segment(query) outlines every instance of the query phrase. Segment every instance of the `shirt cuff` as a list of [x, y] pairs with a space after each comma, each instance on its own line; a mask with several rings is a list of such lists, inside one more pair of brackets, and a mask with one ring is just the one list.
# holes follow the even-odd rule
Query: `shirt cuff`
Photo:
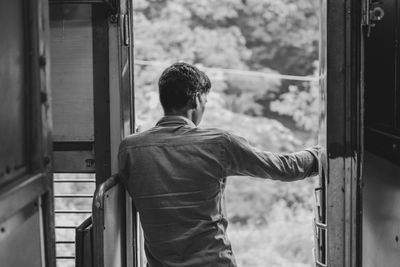
[[312, 154], [314, 158], [314, 163], [312, 169], [312, 173], [313, 175], [317, 175], [319, 171], [320, 158], [321, 150], [322, 147], [318, 145], [304, 150]]

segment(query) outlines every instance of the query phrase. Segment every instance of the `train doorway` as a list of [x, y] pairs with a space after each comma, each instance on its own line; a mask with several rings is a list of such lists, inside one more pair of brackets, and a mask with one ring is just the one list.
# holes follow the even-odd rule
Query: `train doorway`
[[[137, 127], [142, 131], [152, 127], [163, 116], [158, 97], [157, 80], [163, 69], [177, 60], [195, 64], [210, 76], [212, 84], [205, 115], [200, 127], [214, 127], [234, 132], [246, 138], [259, 148], [275, 152], [292, 152], [317, 143], [319, 90], [318, 77], [319, 1], [282, 1], [278, 2], [264, 1], [170, 1], [166, 2], [136, 1], [134, 5], [135, 59], [135, 102]], [[228, 215], [230, 222], [228, 229], [234, 252], [239, 266], [289, 266], [304, 267], [313, 265], [313, 224], [314, 190], [318, 178], [287, 184], [244, 177], [229, 177], [226, 190]]]
[[[129, 250], [132, 231], [126, 224], [133, 226], [131, 203], [120, 185], [116, 185], [112, 190], [101, 197], [108, 198], [99, 204], [94, 203], [94, 192], [114, 174], [118, 172], [117, 156], [119, 144], [123, 137], [133, 132], [133, 92], [131, 30], [131, 1], [53, 1], [49, 1], [50, 27], [51, 74], [53, 129], [52, 135], [53, 143], [54, 197], [55, 213], [56, 257], [58, 266], [109, 266], [126, 263], [132, 264], [133, 250]], [[104, 206], [111, 207], [105, 215], [102, 213]], [[110, 237], [113, 242], [102, 242]]]
[[[321, 157], [320, 179], [316, 189], [314, 244], [315, 265], [319, 267], [397, 266], [399, 261], [398, 197], [399, 193], [399, 94], [398, 90], [399, 36], [398, 24], [399, 4], [397, 0], [380, 1], [370, 0], [318, 0], [320, 14], [319, 63], [319, 87], [315, 86], [314, 65], [301, 57], [317, 52], [312, 41], [309, 52], [304, 44], [310, 44], [310, 32], [293, 33], [290, 24], [306, 31], [311, 28], [301, 22], [304, 16], [316, 28], [314, 1], [270, 1], [265, 7], [262, 1], [222, 1], [215, 2], [188, 1], [34, 0], [0, 2], [1, 33], [0, 86], [0, 260], [4, 266], [82, 266], [143, 266], [142, 247], [138, 218], [116, 175], [116, 150], [121, 139], [137, 129], [153, 125], [160, 115], [153, 83], [159, 71], [171, 61], [184, 60], [196, 64], [210, 75], [215, 82], [205, 125], [220, 127], [225, 124], [250, 139], [256, 135], [255, 143], [274, 151], [295, 149], [304, 134], [296, 138], [286, 129], [313, 126], [314, 119], [308, 120], [315, 111], [306, 109], [299, 113], [296, 107], [306, 99], [306, 108], [314, 107], [316, 87], [320, 91], [319, 142], [327, 150]], [[267, 213], [279, 217], [286, 208], [297, 208], [299, 214], [285, 212], [278, 220], [286, 224], [272, 224], [273, 233], [281, 237], [280, 250], [287, 249], [283, 232], [292, 225], [285, 218], [301, 216], [301, 207], [295, 206], [306, 192], [288, 192], [293, 199], [280, 199], [279, 205]], [[266, 243], [263, 235], [239, 229], [249, 221], [260, 227], [272, 216], [246, 217], [252, 211], [242, 206], [231, 221], [236, 233], [231, 233], [232, 239]], [[266, 196], [286, 195], [287, 190], [270, 183], [269, 189], [260, 188], [257, 201], [245, 193], [242, 201], [238, 201], [239, 191], [231, 191], [231, 203], [258, 202], [263, 210], [271, 202]], [[309, 264], [310, 260], [288, 249], [284, 259], [278, 254], [262, 259], [262, 264]], [[253, 254], [266, 254], [264, 250], [245, 251], [249, 256], [239, 258], [243, 266], [258, 265]], [[136, 6], [137, 57], [134, 68], [133, 51], [133, 2]], [[270, 37], [280, 34], [284, 51], [273, 49], [276, 39]], [[60, 240], [67, 231], [76, 232], [76, 239]], [[83, 217], [69, 221], [59, 219], [76, 214]], [[136, 99], [133, 92], [134, 69], [136, 73]], [[286, 60], [285, 53], [292, 55], [295, 62]], [[248, 185], [238, 181], [239, 186], [249, 191]], [[250, 6], [262, 16], [254, 17]], [[270, 132], [276, 133], [277, 139], [270, 139]], [[97, 193], [90, 204], [94, 187]], [[259, 130], [248, 133], [247, 128]], [[274, 20], [281, 15], [285, 20]]]

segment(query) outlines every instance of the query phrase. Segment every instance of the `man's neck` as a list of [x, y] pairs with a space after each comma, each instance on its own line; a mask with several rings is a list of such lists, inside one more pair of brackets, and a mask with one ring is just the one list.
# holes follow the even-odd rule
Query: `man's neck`
[[165, 116], [179, 116], [184, 117], [189, 120], [193, 122], [192, 113], [190, 110], [184, 111], [181, 110], [179, 111], [174, 110], [174, 111], [165, 112], [164, 115]]

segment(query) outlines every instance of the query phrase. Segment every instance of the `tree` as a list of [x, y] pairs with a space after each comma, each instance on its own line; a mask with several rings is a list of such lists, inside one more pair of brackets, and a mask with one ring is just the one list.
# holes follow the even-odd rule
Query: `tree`
[[287, 115], [293, 118], [297, 125], [299, 127], [311, 132], [311, 139], [314, 139], [314, 143], [316, 138], [318, 127], [319, 105], [319, 88], [318, 81], [314, 81], [309, 83], [305, 83], [303, 87], [295, 86], [294, 85], [289, 87], [289, 91], [281, 95], [280, 98], [271, 103], [271, 109], [283, 115]]

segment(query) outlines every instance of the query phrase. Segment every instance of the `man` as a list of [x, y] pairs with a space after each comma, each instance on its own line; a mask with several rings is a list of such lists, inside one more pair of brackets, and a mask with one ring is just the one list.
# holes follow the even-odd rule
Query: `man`
[[128, 137], [121, 143], [119, 151], [119, 167], [123, 182], [132, 198], [140, 216], [145, 238], [145, 250], [149, 267], [166, 266], [180, 267], [227, 266], [236, 266], [230, 243], [226, 235], [227, 221], [224, 199], [224, 192], [227, 176], [236, 175], [244, 175], [284, 181], [292, 181], [315, 175], [318, 169], [318, 147], [296, 153], [283, 155], [260, 151], [253, 147], [244, 139], [228, 132], [216, 129], [202, 129], [197, 127], [202, 118], [211, 86], [209, 78], [195, 67], [184, 63], [176, 63], [166, 69], [159, 78], [159, 93], [165, 116], [151, 129]]

